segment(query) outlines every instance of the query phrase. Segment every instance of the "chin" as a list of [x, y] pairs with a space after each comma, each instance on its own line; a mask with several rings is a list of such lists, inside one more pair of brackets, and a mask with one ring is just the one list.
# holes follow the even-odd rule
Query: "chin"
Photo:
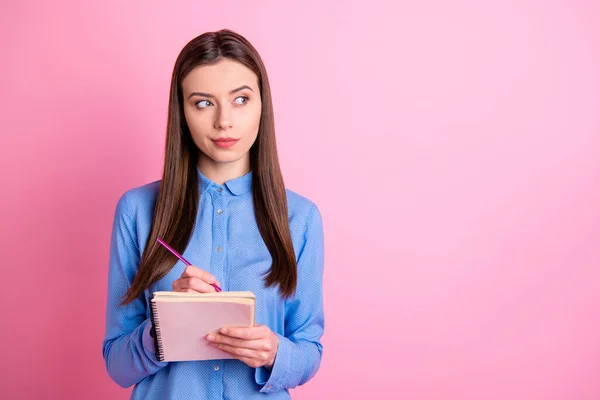
[[215, 163], [230, 163], [235, 162], [241, 159], [242, 155], [235, 153], [226, 154], [220, 153], [222, 154], [216, 153], [205, 153], [210, 160]]

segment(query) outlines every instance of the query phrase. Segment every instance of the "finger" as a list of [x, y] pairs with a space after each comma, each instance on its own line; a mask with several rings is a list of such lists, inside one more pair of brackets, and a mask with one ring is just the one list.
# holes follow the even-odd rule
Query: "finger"
[[220, 329], [219, 332], [224, 335], [235, 338], [247, 340], [255, 339], [259, 339], [268, 337], [270, 332], [269, 328], [264, 325], [257, 325], [252, 327], [225, 327]]
[[267, 362], [259, 359], [244, 357], [229, 353], [230, 354], [236, 359], [241, 361], [245, 363], [247, 365], [253, 368], [258, 368], [267, 364]]
[[264, 351], [259, 351], [250, 349], [235, 347], [226, 344], [220, 343], [211, 343], [211, 347], [212, 346], [224, 351], [237, 357], [242, 357], [250, 359], [259, 360], [263, 362], [267, 361], [269, 357], [269, 353]]
[[197, 292], [191, 289], [178, 289], [174, 287], [173, 290], [175, 292], [192, 293], [197, 293]]
[[194, 290], [183, 287], [183, 285], [180, 279], [173, 282], [172, 287], [174, 292], [183, 292], [188, 293], [195, 292]]
[[266, 364], [266, 362], [258, 359], [243, 357], [236, 356], [234, 355], [235, 358], [243, 362], [247, 365], [253, 368], [258, 368]]
[[233, 347], [255, 350], [270, 351], [272, 346], [270, 342], [264, 339], [265, 338], [254, 340], [247, 340], [229, 337], [224, 335], [216, 334], [207, 334], [207, 340], [212, 343], [219, 343], [226, 344]]
[[216, 291], [214, 287], [210, 285], [203, 280], [197, 277], [188, 277], [184, 278], [180, 278], [173, 282], [173, 290], [176, 291], [182, 292], [190, 290], [202, 293], [212, 293]]
[[216, 291], [214, 287], [210, 285], [203, 280], [197, 277], [189, 277], [185, 278], [181, 278], [174, 282], [174, 290], [179, 291], [189, 291], [189, 290], [202, 293], [212, 293]]
[[208, 283], [212, 283], [216, 284], [220, 287], [221, 286], [214, 275], [193, 265], [188, 265], [184, 270], [181, 277], [197, 277], [203, 280]]

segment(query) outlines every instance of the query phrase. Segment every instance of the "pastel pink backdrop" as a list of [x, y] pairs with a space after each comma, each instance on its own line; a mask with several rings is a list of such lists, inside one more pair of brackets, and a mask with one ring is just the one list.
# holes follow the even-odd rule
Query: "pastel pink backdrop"
[[130, 393], [109, 380], [102, 358], [107, 262], [112, 218], [117, 199], [125, 190], [160, 178], [170, 75], [177, 53], [188, 40], [205, 31], [229, 27], [247, 36], [262, 54], [272, 82], [280, 156], [288, 187], [314, 200], [322, 210], [326, 232], [324, 360], [318, 375], [308, 384], [293, 391], [294, 399], [531, 399], [592, 400], [600, 397], [600, 5], [593, 1], [386, 1], [352, 2], [312, 0], [299, 2], [109, 1], [4, 1], [1, 6], [1, 154], [0, 241], [2, 260], [0, 394], [6, 399], [126, 399]]

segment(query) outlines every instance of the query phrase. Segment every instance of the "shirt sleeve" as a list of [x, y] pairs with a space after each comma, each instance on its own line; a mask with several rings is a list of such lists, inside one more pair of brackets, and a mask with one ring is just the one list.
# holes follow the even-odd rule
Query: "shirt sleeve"
[[150, 334], [151, 322], [147, 316], [145, 299], [143, 294], [132, 302], [126, 305], [120, 304], [124, 295], [135, 277], [140, 260], [140, 253], [137, 245], [134, 215], [128, 207], [127, 192], [118, 202], [114, 218], [110, 247], [105, 336], [103, 342], [103, 355], [108, 373], [112, 380], [124, 388], [132, 386], [146, 377], [155, 373], [168, 364], [158, 361], [155, 352], [154, 340]]
[[260, 392], [269, 393], [292, 388], [305, 383], [313, 377], [319, 368], [322, 356], [322, 345], [320, 340], [324, 330], [324, 320], [322, 284], [324, 261], [324, 241], [322, 219], [317, 206], [313, 204], [307, 222], [304, 244], [299, 254], [297, 264], [298, 276], [296, 294], [285, 302], [285, 331], [283, 335], [277, 333], [279, 344], [275, 361], [271, 371], [264, 367], [258, 368], [255, 375], [256, 381], [259, 385], [263, 385]]

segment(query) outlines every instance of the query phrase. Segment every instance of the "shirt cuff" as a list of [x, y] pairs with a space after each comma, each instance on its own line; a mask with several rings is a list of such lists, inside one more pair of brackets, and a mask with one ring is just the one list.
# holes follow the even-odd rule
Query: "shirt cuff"
[[143, 347], [152, 360], [157, 361], [156, 352], [155, 339], [151, 336], [150, 332], [152, 325], [150, 319], [148, 319], [142, 323], [146, 325], [143, 327], [142, 337]]
[[[294, 373], [292, 366], [292, 355], [295, 345], [294, 343], [284, 336], [276, 333], [279, 341], [278, 348], [274, 364], [270, 372], [266, 367], [261, 367], [256, 369], [255, 378], [257, 384], [262, 385], [261, 393], [271, 393], [287, 389], [294, 386], [290, 381], [290, 374]], [[297, 359], [294, 363], [297, 367], [301, 367], [303, 361]]]

